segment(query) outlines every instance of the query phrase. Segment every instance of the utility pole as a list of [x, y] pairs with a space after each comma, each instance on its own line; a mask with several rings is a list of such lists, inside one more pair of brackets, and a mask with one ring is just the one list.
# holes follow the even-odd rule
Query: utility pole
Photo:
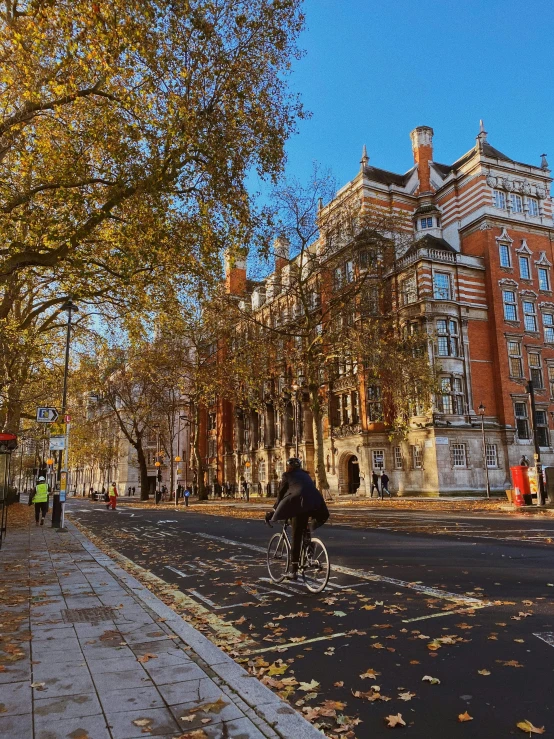
[[[60, 528], [63, 524], [63, 507], [68, 486], [68, 436], [66, 419], [67, 401], [67, 387], [70, 345], [72, 312], [78, 312], [78, 308], [69, 298], [62, 306], [61, 310], [67, 311], [68, 315], [66, 338], [65, 357], [63, 385], [62, 406], [61, 410], [62, 422], [66, 424], [64, 451], [58, 451], [57, 485], [53, 495], [52, 518], [52, 528]], [[64, 488], [62, 491], [62, 454], [65, 462]]]
[[539, 438], [536, 429], [536, 408], [533, 382], [530, 379], [527, 384], [527, 391], [530, 397], [534, 447], [535, 451], [534, 455], [535, 465], [535, 469], [537, 477], [537, 504], [543, 506], [545, 501], [545, 495], [544, 484], [540, 454]]

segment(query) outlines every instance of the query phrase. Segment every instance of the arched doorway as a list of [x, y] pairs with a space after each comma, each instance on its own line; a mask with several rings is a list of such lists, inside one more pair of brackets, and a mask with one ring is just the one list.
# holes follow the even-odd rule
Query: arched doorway
[[358, 490], [360, 486], [360, 478], [359, 463], [358, 459], [354, 454], [348, 458], [347, 467], [348, 493], [351, 494], [355, 494]]

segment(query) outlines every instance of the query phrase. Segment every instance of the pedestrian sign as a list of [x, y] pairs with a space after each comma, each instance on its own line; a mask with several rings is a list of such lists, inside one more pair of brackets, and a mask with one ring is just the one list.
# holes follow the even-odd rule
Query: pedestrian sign
[[49, 446], [50, 451], [60, 451], [65, 449], [65, 436], [55, 436], [50, 437]]
[[38, 407], [36, 413], [36, 418], [37, 422], [44, 423], [52, 423], [57, 420], [59, 415], [56, 409], [52, 407]]

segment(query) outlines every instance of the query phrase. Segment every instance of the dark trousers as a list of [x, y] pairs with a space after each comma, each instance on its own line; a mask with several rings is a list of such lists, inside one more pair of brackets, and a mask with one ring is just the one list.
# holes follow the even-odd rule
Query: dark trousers
[[188, 507], [189, 503], [189, 496], [185, 496], [185, 506]]
[[47, 501], [43, 502], [39, 502], [34, 504], [35, 510], [35, 520], [37, 523], [42, 512], [42, 518], [46, 517], [48, 510], [48, 502]]
[[303, 513], [291, 518], [292, 530], [292, 551], [291, 560], [294, 565], [298, 565], [299, 561], [300, 553], [302, 543], [303, 533], [307, 530], [310, 514]]
[[379, 497], [379, 489], [377, 484], [373, 482], [372, 483], [371, 488], [370, 497], [373, 497], [373, 491], [375, 490], [377, 494], [377, 497]]

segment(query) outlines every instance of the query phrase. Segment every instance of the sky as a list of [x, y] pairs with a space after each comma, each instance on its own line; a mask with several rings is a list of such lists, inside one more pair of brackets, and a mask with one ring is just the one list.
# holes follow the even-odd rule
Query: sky
[[299, 123], [299, 132], [288, 141], [286, 175], [307, 180], [314, 160], [331, 169], [340, 187], [357, 174], [364, 142], [372, 165], [402, 173], [413, 165], [409, 132], [419, 124], [434, 128], [434, 160], [450, 164], [474, 146], [481, 117], [489, 134], [489, 143], [515, 160], [539, 166], [541, 153], [547, 153], [554, 172], [554, 3], [550, 0], [364, 0], [305, 0], [306, 28], [299, 41], [306, 55], [295, 64], [290, 80], [291, 89], [298, 92], [313, 117]]

